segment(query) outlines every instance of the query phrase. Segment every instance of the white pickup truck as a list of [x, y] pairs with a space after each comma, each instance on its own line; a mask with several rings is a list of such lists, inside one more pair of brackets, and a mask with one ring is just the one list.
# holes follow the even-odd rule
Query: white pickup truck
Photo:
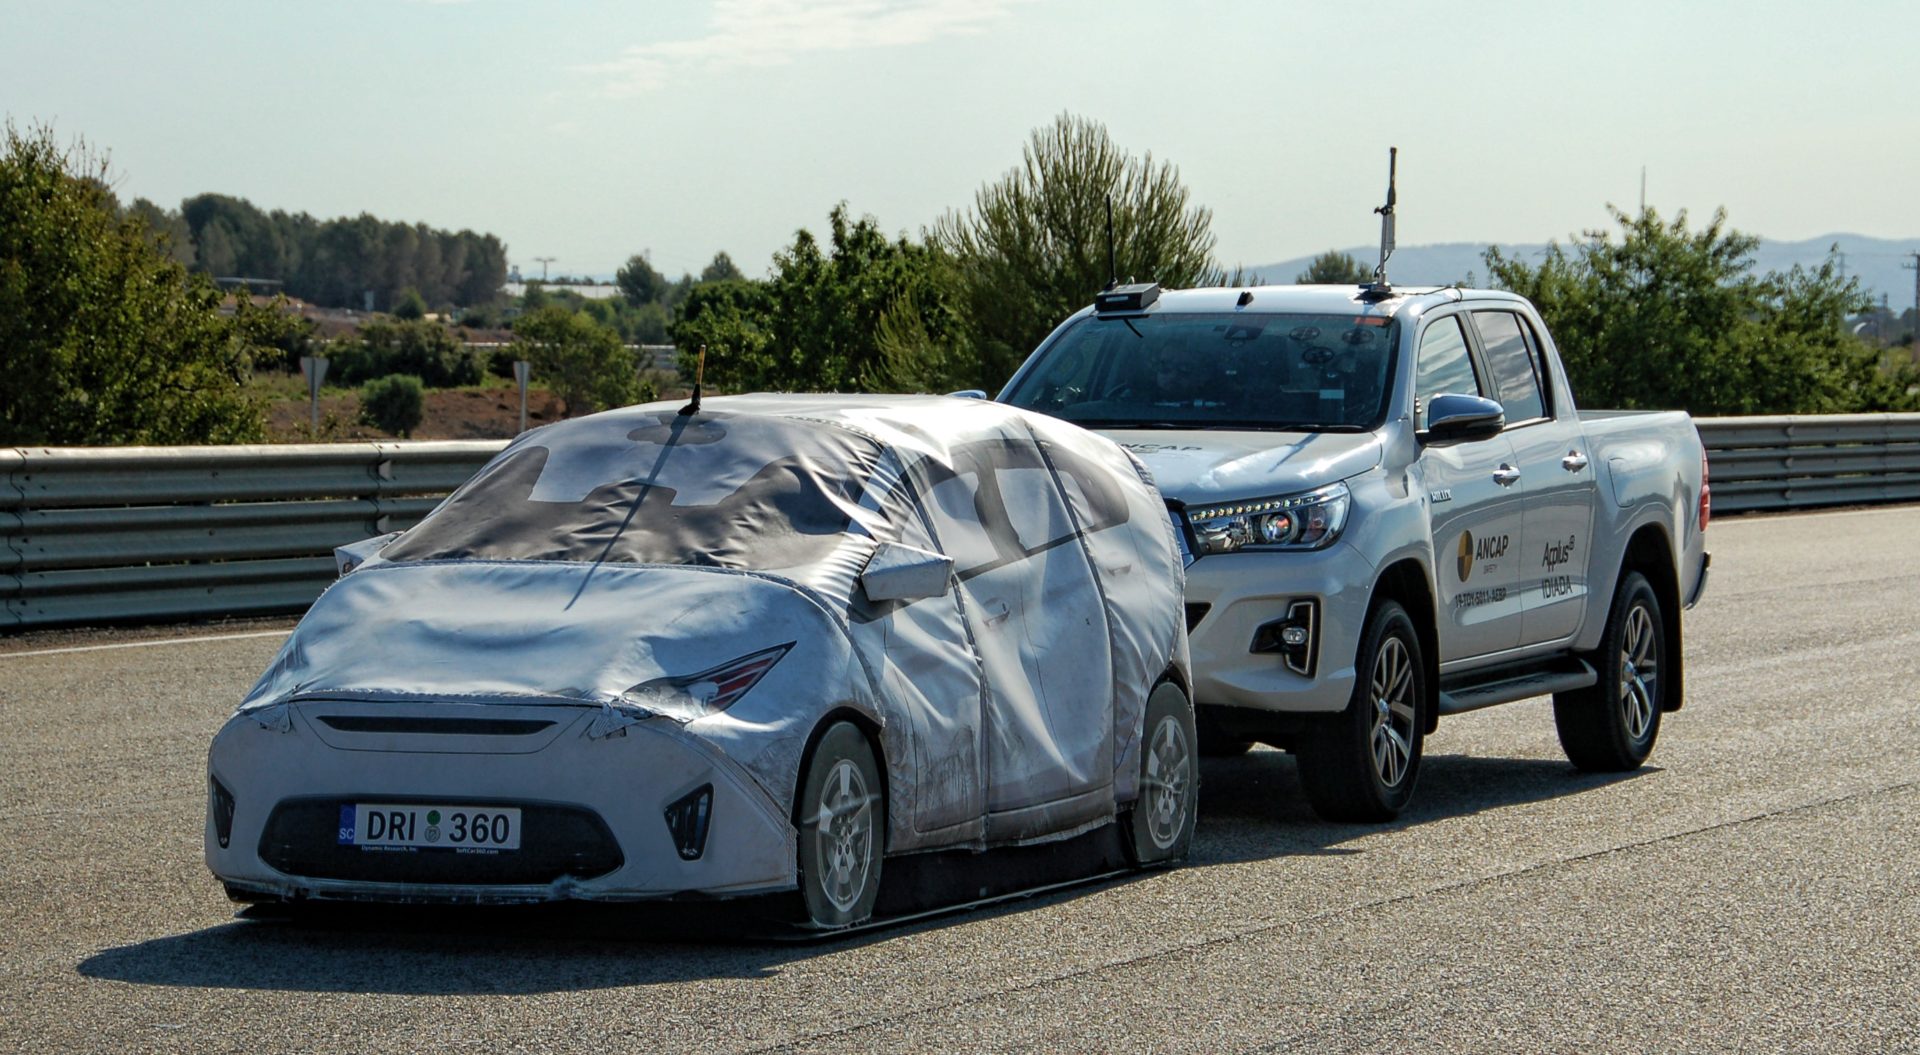
[[1124, 444], [1150, 467], [1188, 550], [1186, 605], [1203, 750], [1230, 754], [1262, 741], [1294, 752], [1311, 805], [1329, 820], [1389, 820], [1411, 801], [1425, 737], [1443, 715], [1551, 693], [1560, 742], [1582, 770], [1637, 768], [1652, 750], [1663, 714], [1683, 703], [1682, 615], [1706, 584], [1709, 498], [1702, 444], [1684, 412], [1578, 412], [1552, 340], [1533, 305], [1510, 293], [1456, 289], [1377, 286], [1273, 286], [1163, 291], [1153, 284], [1116, 287], [1061, 325], [1017, 372], [997, 398], [1093, 428]]

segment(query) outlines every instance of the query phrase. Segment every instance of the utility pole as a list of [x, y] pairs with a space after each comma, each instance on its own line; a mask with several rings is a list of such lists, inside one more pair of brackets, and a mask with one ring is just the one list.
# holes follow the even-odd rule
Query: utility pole
[[1912, 262], [1902, 264], [1903, 268], [1915, 271], [1915, 315], [1914, 330], [1915, 336], [1911, 346], [1916, 356], [1920, 358], [1920, 252], [1914, 252], [1908, 254]]
[[548, 277], [548, 265], [558, 259], [550, 256], [538, 256], [532, 259], [542, 264], [542, 281], [545, 282]]

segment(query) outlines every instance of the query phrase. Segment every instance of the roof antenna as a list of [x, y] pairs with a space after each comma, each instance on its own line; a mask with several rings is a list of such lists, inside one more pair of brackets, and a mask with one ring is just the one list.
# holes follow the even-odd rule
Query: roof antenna
[[1106, 210], [1106, 233], [1109, 262], [1109, 281], [1102, 290], [1112, 290], [1117, 284], [1117, 266], [1115, 250], [1112, 197], [1110, 193], [1106, 196], [1105, 204]]
[[689, 416], [698, 414], [701, 408], [701, 401], [706, 347], [703, 343], [699, 348], [696, 370], [696, 375], [690, 401], [678, 411], [678, 416]]
[[1363, 295], [1363, 300], [1374, 301], [1385, 299], [1393, 294], [1387, 275], [1387, 263], [1395, 248], [1395, 225], [1394, 214], [1397, 197], [1395, 186], [1397, 163], [1397, 147], [1390, 147], [1389, 182], [1384, 205], [1375, 209], [1375, 213], [1382, 216], [1380, 255], [1379, 263], [1374, 272], [1374, 281], [1368, 285]]

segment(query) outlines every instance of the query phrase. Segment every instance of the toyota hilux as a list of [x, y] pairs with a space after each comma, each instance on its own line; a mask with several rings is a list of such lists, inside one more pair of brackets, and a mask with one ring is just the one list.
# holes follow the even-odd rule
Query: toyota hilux
[[1711, 512], [1703, 445], [1684, 412], [1580, 412], [1550, 333], [1532, 303], [1511, 293], [1450, 287], [1393, 288], [1378, 284], [1163, 290], [1151, 283], [1111, 288], [1052, 332], [997, 397], [1111, 436], [1149, 465], [1186, 550], [1185, 604], [1203, 751], [1233, 754], [1261, 741], [1293, 752], [1309, 802], [1325, 818], [1372, 822], [1397, 816], [1414, 794], [1424, 740], [1440, 718], [1494, 704], [1551, 694], [1560, 743], [1579, 769], [1629, 771], [1649, 757], [1664, 714], [1683, 704], [1682, 614], [1703, 592], [1709, 560], [1702, 538]]

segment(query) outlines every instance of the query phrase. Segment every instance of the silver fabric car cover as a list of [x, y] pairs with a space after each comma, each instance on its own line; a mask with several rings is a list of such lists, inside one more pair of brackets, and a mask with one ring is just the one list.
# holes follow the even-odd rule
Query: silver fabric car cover
[[[717, 397], [692, 416], [658, 403], [558, 423], [523, 435], [424, 520], [347, 573], [316, 603], [240, 708], [265, 722], [299, 699], [543, 702], [602, 708], [601, 733], [632, 721], [669, 721], [718, 748], [789, 812], [810, 735], [836, 710], [863, 716], [879, 729], [888, 782], [889, 851], [1060, 838], [1103, 822], [1138, 793], [1138, 737], [1148, 689], [1165, 670], [1185, 667], [1181, 567], [1166, 510], [1136, 461], [1109, 441], [1060, 422], [983, 401], [930, 397], [836, 396]], [[938, 596], [869, 601], [859, 575], [881, 540], [953, 558], [951, 587]], [[695, 676], [771, 650], [779, 653], [748, 692], [713, 706], [713, 685]]]

